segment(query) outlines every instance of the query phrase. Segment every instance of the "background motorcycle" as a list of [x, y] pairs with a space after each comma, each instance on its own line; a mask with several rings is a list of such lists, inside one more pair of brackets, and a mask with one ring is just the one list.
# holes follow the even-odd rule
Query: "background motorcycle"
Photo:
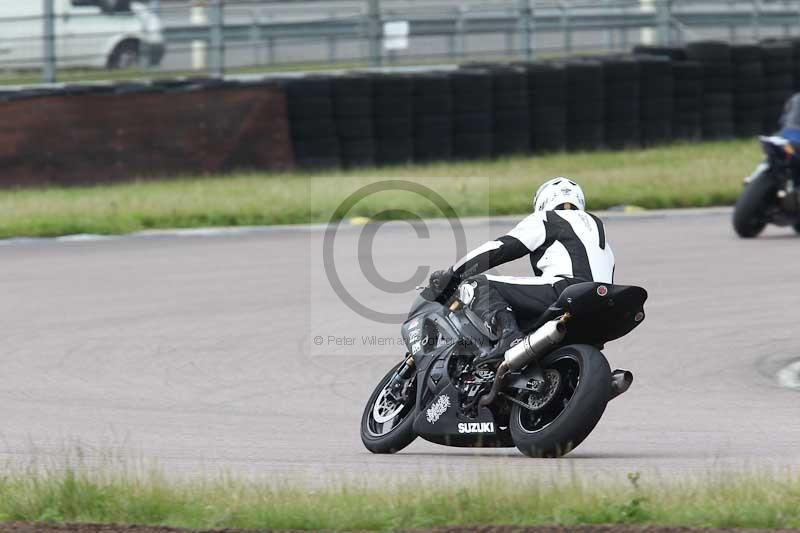
[[761, 136], [760, 140], [766, 156], [765, 162], [761, 163], [753, 174], [745, 179], [743, 192], [736, 201], [733, 217], [734, 229], [741, 238], [752, 238], [760, 234], [768, 223], [784, 226], [792, 225], [796, 231], [800, 233], [800, 199], [798, 195], [798, 161], [795, 148], [791, 142], [781, 136]]
[[602, 416], [608, 401], [627, 390], [634, 378], [628, 370], [611, 370], [601, 350], [605, 343], [627, 334], [644, 320], [643, 306], [648, 294], [643, 288], [596, 283], [580, 283], [568, 287], [557, 301], [537, 320], [519, 325], [528, 335], [506, 352], [504, 361], [476, 368], [471, 362], [476, 355], [489, 350], [497, 337], [469, 307], [472, 297], [468, 284], [462, 286], [458, 294], [443, 302], [425, 300], [418, 296], [401, 331], [409, 352], [378, 384], [368, 401], [361, 420], [361, 437], [366, 448], [375, 453], [394, 453], [406, 447], [418, 436], [435, 443], [463, 447], [515, 447], [530, 457], [558, 457], [574, 449], [588, 436]]

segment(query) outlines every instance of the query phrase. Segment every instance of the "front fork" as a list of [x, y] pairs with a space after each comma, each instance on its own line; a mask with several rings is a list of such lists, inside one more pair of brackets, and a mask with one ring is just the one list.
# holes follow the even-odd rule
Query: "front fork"
[[397, 370], [388, 386], [389, 390], [393, 393], [404, 393], [404, 387], [413, 376], [415, 371], [415, 361], [412, 355], [408, 354], [407, 357], [401, 367]]
[[800, 176], [795, 168], [777, 165], [767, 160], [758, 165], [755, 171], [749, 176], [745, 178], [744, 183], [745, 186], [754, 181], [760, 179], [775, 180], [777, 189], [775, 198], [779, 213], [774, 213], [778, 219], [774, 222], [780, 223], [780, 215], [790, 215], [792, 219], [800, 215], [800, 189], [798, 182]]
[[395, 380], [406, 380], [413, 376], [415, 365], [415, 361], [412, 355], [408, 354], [406, 359], [405, 359], [404, 363], [398, 370], [395, 376]]

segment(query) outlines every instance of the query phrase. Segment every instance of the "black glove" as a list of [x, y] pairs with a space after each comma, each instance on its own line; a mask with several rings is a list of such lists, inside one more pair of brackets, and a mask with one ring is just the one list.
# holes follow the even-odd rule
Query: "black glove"
[[432, 273], [429, 279], [429, 286], [422, 291], [421, 296], [427, 300], [432, 301], [438, 301], [443, 304], [453, 294], [461, 280], [459, 275], [455, 274], [452, 267], [447, 270], [439, 270]]

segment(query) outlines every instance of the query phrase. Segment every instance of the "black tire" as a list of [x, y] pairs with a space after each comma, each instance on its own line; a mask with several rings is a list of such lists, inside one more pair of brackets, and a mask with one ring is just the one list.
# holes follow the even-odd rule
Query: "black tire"
[[414, 151], [414, 159], [416, 162], [439, 161], [443, 161], [451, 159], [453, 150], [452, 143], [452, 139], [448, 137], [428, 140], [426, 138], [415, 138]]
[[669, 47], [645, 45], [638, 45], [633, 48], [633, 53], [637, 55], [650, 55], [665, 56], [674, 61], [681, 61], [686, 59], [686, 53], [684, 48], [680, 47]]
[[761, 47], [753, 44], [735, 44], [731, 46], [730, 52], [732, 61], [737, 64], [760, 62], [762, 57]]
[[290, 99], [288, 100], [288, 111], [290, 120], [318, 119], [322, 117], [327, 117], [329, 118], [333, 116], [333, 108], [331, 98], [318, 98]]
[[362, 416], [360, 428], [361, 438], [364, 445], [371, 453], [381, 454], [396, 453], [409, 445], [417, 436], [413, 430], [415, 394], [410, 394], [414, 401], [411, 405], [404, 405], [403, 410], [396, 415], [403, 417], [399, 423], [393, 427], [385, 434], [377, 435], [371, 422], [378, 423], [374, 421], [373, 413], [374, 405], [386, 386], [401, 366], [406, 363], [402, 362], [396, 366], [385, 375], [374, 390], [366, 405]]
[[373, 102], [371, 97], [339, 97], [333, 100], [333, 113], [338, 117], [370, 117], [373, 112]]
[[306, 77], [295, 78], [284, 81], [284, 85], [287, 97], [290, 102], [297, 101], [304, 101], [309, 98], [331, 100], [331, 78], [324, 76], [309, 76]]
[[736, 202], [733, 215], [733, 225], [736, 232], [741, 238], [754, 238], [762, 232], [767, 223], [765, 212], [770, 202], [770, 196], [775, 194], [776, 187], [771, 178], [767, 175], [762, 174], [746, 185]]
[[370, 138], [365, 139], [345, 140], [340, 141], [341, 155], [342, 164], [345, 168], [364, 167], [371, 167], [375, 166], [375, 145], [374, 140]]
[[470, 160], [488, 158], [492, 156], [492, 151], [493, 135], [490, 133], [486, 134], [482, 133], [456, 133], [453, 137], [453, 144], [452, 146], [454, 158], [458, 160]]
[[117, 45], [113, 50], [107, 61], [107, 69], [111, 70], [115, 70], [133, 68], [140, 64], [140, 45], [139, 41], [133, 40], [125, 40]]
[[[544, 424], [537, 430], [537, 422], [530, 417], [531, 411], [516, 404], [512, 405], [509, 427], [514, 444], [524, 454], [530, 457], [560, 457], [574, 449], [590, 434], [602, 416], [611, 393], [611, 370], [605, 357], [597, 348], [587, 345], [570, 345], [558, 349], [545, 357], [541, 363], [542, 369], [557, 369], [562, 377], [562, 383], [550, 405], [566, 402], [566, 407], [560, 410], [546, 407], [540, 411], [538, 424]], [[547, 423], [548, 416], [555, 417]], [[577, 379], [573, 376], [577, 369]]]
[[406, 74], [372, 74], [372, 87], [373, 95], [376, 100], [386, 99], [390, 100], [399, 99], [410, 99], [413, 93], [413, 77]]
[[702, 63], [693, 61], [683, 61], [679, 62], [672, 62], [672, 68], [673, 76], [676, 81], [690, 81], [688, 80], [702, 81], [704, 77], [704, 69]]
[[337, 136], [337, 128], [333, 121], [326, 118], [316, 120], [312, 119], [290, 121], [290, 127], [291, 135], [294, 140], [299, 140], [303, 141], [307, 140], [331, 138]]
[[331, 78], [331, 95], [335, 100], [356, 98], [363, 99], [372, 99], [372, 80], [368, 75], [354, 74], [347, 74], [342, 76], [338, 76]]
[[614, 58], [603, 61], [603, 74], [606, 85], [622, 83], [632, 83], [638, 88], [640, 73], [639, 64], [635, 61], [629, 58]]
[[455, 135], [464, 134], [484, 134], [491, 133], [493, 129], [493, 118], [491, 114], [487, 113], [461, 113], [453, 115], [453, 131]]
[[376, 144], [375, 161], [380, 165], [402, 165], [411, 163], [413, 159], [414, 147], [414, 143], [411, 137], [397, 137], [399, 138], [376, 139]]
[[412, 118], [410, 116], [406, 117], [388, 117], [376, 116], [374, 122], [374, 134], [377, 139], [395, 139], [400, 138], [404, 139], [412, 137], [414, 131]]
[[688, 59], [699, 61], [704, 63], [719, 62], [729, 62], [731, 58], [730, 44], [718, 41], [699, 41], [690, 43], [686, 47], [686, 55]]

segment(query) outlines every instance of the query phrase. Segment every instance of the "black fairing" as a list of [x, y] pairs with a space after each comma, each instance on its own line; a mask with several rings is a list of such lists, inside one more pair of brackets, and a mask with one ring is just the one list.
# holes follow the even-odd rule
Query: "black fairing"
[[417, 295], [408, 314], [409, 319], [431, 313], [440, 311], [442, 308], [441, 304], [437, 302], [432, 302], [425, 299], [418, 295]]
[[426, 326], [430, 321], [441, 317], [443, 308], [438, 302], [431, 302], [419, 296], [417, 296], [409, 312], [409, 318], [401, 327], [401, 335], [410, 353], [416, 357], [420, 351], [426, 349], [429, 351], [433, 346], [425, 343], [437, 341], [431, 338], [426, 331]]
[[[462, 411], [460, 404], [461, 395], [452, 382], [446, 370], [449, 356], [444, 356], [433, 364], [419, 369], [417, 375], [418, 383], [425, 383], [427, 387], [419, 387], [417, 401], [419, 408], [414, 421], [414, 431], [424, 439], [436, 443], [456, 447], [506, 447], [513, 446], [507, 427], [500, 425], [491, 410], [485, 407], [480, 407], [475, 417], [468, 417]], [[437, 372], [438, 362], [444, 362], [444, 371], [439, 376], [434, 386], [430, 376]], [[446, 408], [436, 410], [436, 404], [447, 398]]]
[[[507, 414], [496, 413], [491, 409], [481, 406], [469, 417], [462, 408], [462, 392], [458, 390], [450, 371], [451, 361], [462, 349], [472, 350], [481, 342], [485, 342], [485, 333], [472, 322], [463, 310], [453, 312], [439, 303], [417, 298], [401, 331], [404, 339], [414, 357], [418, 385], [414, 429], [419, 436], [429, 441], [450, 446], [467, 447], [500, 447], [513, 446], [509, 431]], [[623, 336], [636, 327], [644, 319], [643, 306], [648, 294], [643, 288], [597, 283], [578, 283], [567, 288], [542, 317], [527, 324], [519, 324], [524, 330], [530, 331], [568, 312], [572, 315], [564, 344], [578, 343], [600, 345]]]
[[641, 323], [645, 317], [643, 307], [648, 294], [642, 287], [586, 282], [572, 285], [565, 289], [557, 301], [537, 320], [520, 326], [526, 331], [535, 330], [546, 322], [557, 318], [567, 312], [571, 315], [564, 344], [579, 343], [597, 345], [601, 345], [626, 335]]

